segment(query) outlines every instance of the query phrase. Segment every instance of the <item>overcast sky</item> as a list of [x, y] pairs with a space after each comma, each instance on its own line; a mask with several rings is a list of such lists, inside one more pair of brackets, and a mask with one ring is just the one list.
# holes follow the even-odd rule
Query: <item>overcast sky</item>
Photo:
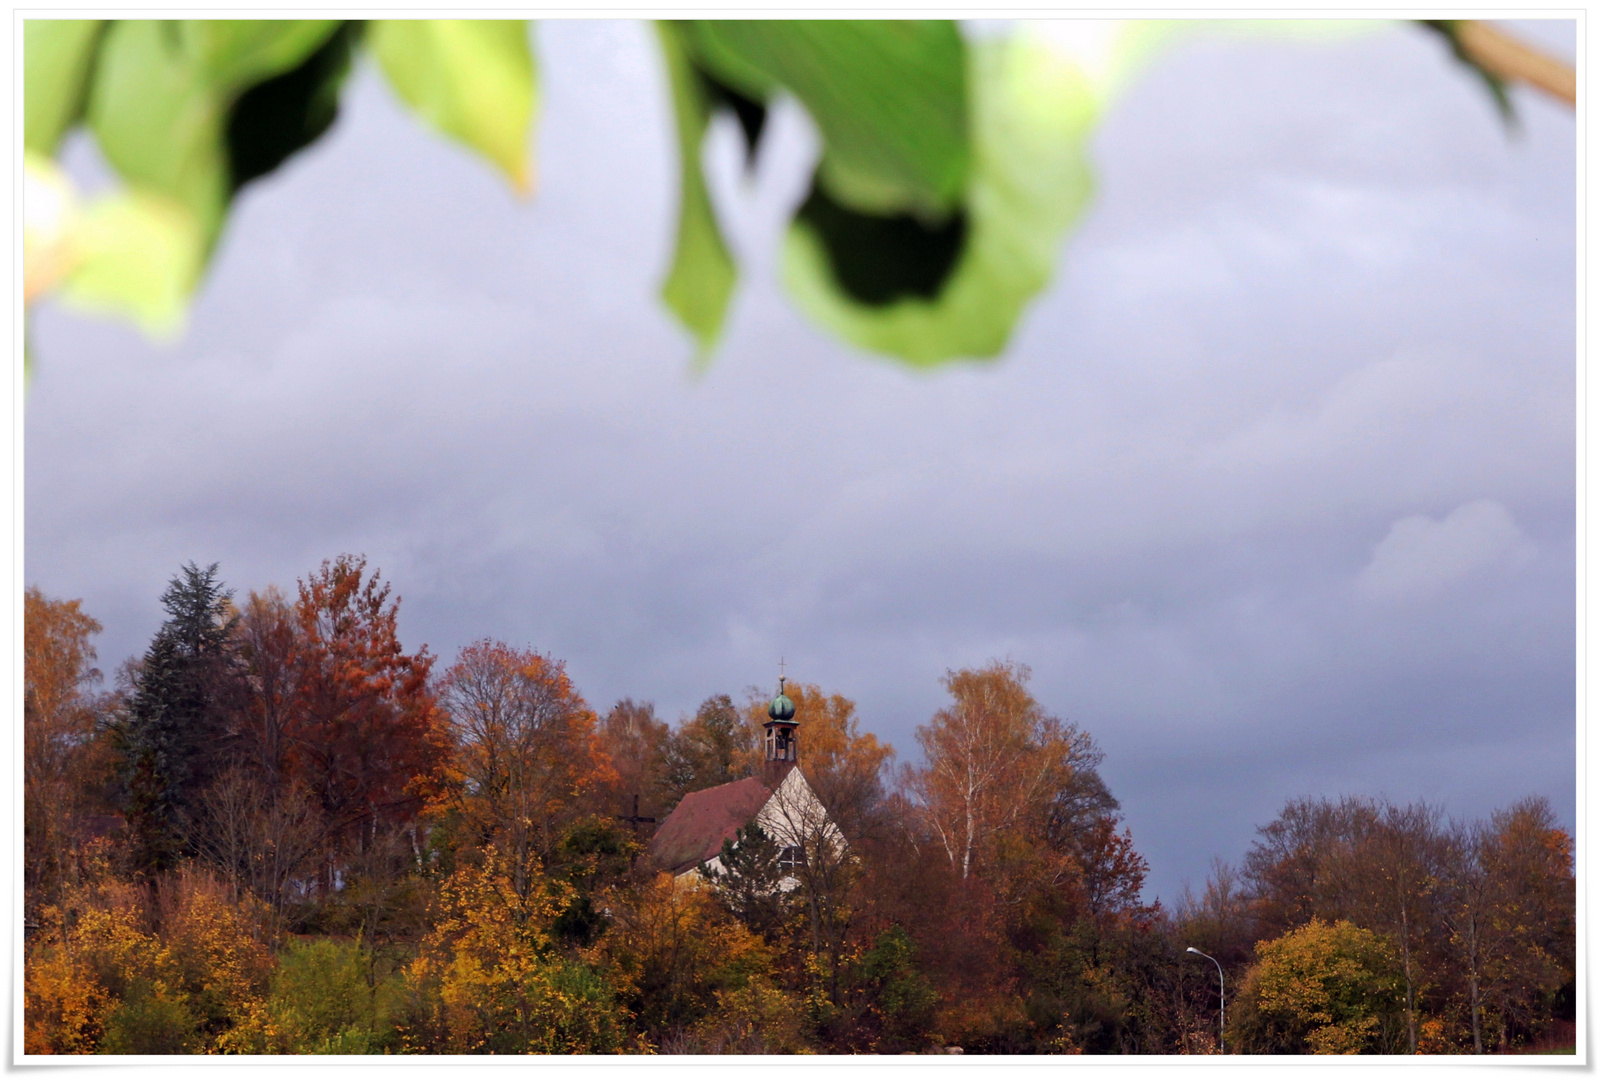
[[[1340, 43], [1198, 41], [1164, 56], [1108, 114], [1092, 146], [1099, 193], [1002, 361], [920, 374], [837, 343], [803, 320], [776, 285], [774, 247], [817, 145], [803, 114], [779, 109], [754, 181], [740, 182], [733, 126], [717, 129], [707, 155], [722, 215], [746, 269], [714, 367], [694, 377], [689, 342], [655, 299], [672, 235], [677, 183], [661, 70], [647, 28], [635, 23], [542, 23], [537, 198], [520, 203], [493, 172], [404, 115], [370, 67], [358, 72], [331, 136], [243, 195], [183, 339], [154, 347], [129, 328], [40, 308], [25, 438], [27, 580], [100, 618], [102, 668], [142, 651], [162, 618], [156, 596], [183, 561], [216, 562], [232, 588], [286, 587], [339, 552], [365, 553], [402, 596], [402, 640], [450, 660], [465, 642], [491, 636], [561, 657], [595, 709], [632, 695], [674, 719], [711, 694], [773, 683], [781, 654], [793, 676], [855, 699], [864, 725], [915, 761], [914, 729], [942, 705], [941, 674], [1000, 656], [1031, 665], [1036, 697], [1098, 739], [1106, 777], [1152, 870], [1148, 898], [1202, 883], [1213, 855], [1235, 861], [1289, 797], [1354, 793], [1430, 800], [1467, 817], [1540, 793], [1571, 827], [1575, 801], [1575, 122], [1570, 110], [1516, 91], [1522, 133], [1509, 139], [1486, 96], [1423, 31], [1399, 27]], [[1517, 27], [1571, 59], [1572, 22]], [[80, 179], [104, 174], [81, 137], [68, 156]]]

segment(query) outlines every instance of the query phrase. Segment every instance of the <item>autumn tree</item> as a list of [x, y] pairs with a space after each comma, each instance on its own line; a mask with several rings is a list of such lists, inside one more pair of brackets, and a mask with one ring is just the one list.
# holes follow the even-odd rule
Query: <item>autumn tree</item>
[[560, 1054], [616, 1052], [628, 1037], [612, 987], [583, 961], [560, 954], [552, 933], [553, 922], [567, 904], [560, 884], [542, 879], [519, 887], [509, 861], [491, 844], [478, 865], [460, 865], [442, 886], [438, 921], [405, 975], [410, 998], [402, 1018], [401, 1043], [408, 1050], [433, 1053]]
[[684, 721], [671, 733], [664, 746], [660, 786], [669, 809], [690, 792], [732, 781], [748, 773], [753, 739], [728, 694], [707, 697], [693, 717]]
[[[1480, 1005], [1488, 1003], [1498, 1046], [1503, 1050], [1536, 1033], [1553, 1012], [1557, 993], [1575, 979], [1575, 887], [1572, 837], [1556, 823], [1546, 799], [1530, 797], [1496, 813], [1471, 838], [1473, 845], [1469, 855], [1482, 882], [1475, 947], [1479, 968], [1475, 981]], [[1476, 1025], [1475, 1047], [1482, 1046], [1482, 1036]]]
[[650, 1044], [664, 1048], [678, 1041], [719, 1007], [719, 993], [743, 990], [756, 980], [773, 978], [776, 958], [771, 948], [719, 905], [711, 890], [684, 886], [663, 872], [648, 879], [629, 895], [617, 897], [611, 931], [601, 940], [606, 972]]
[[1437, 810], [1423, 804], [1400, 806], [1385, 801], [1348, 797], [1339, 800], [1315, 799], [1291, 800], [1277, 820], [1259, 829], [1259, 839], [1245, 858], [1246, 873], [1259, 897], [1259, 913], [1268, 932], [1292, 928], [1315, 916], [1328, 920], [1348, 919], [1358, 926], [1381, 932], [1396, 947], [1404, 989], [1403, 1002], [1407, 1052], [1418, 1051], [1422, 995], [1447, 965], [1441, 953], [1443, 927], [1438, 912], [1440, 882], [1447, 848]]
[[623, 815], [653, 817], [659, 822], [665, 818], [669, 804], [665, 801], [662, 781], [667, 744], [672, 730], [666, 722], [657, 718], [653, 704], [625, 698], [618, 701], [601, 720], [599, 734], [604, 751], [610, 759], [615, 779], [602, 795], [604, 811]]
[[1257, 915], [1267, 936], [1277, 936], [1304, 924], [1316, 914], [1326, 918], [1342, 910], [1338, 884], [1333, 877], [1333, 855], [1362, 831], [1372, 826], [1377, 812], [1370, 800], [1349, 796], [1336, 800], [1321, 798], [1290, 799], [1276, 818], [1256, 830], [1258, 835], [1243, 860], [1242, 874], [1247, 888], [1255, 898]]
[[1383, 932], [1398, 952], [1404, 988], [1404, 1010], [1408, 1053], [1418, 1052], [1419, 996], [1429, 980], [1429, 951], [1440, 925], [1435, 912], [1438, 888], [1445, 854], [1437, 810], [1424, 804], [1401, 806], [1385, 803], [1364, 820], [1348, 841], [1335, 849], [1328, 861], [1330, 875], [1340, 895], [1340, 909], [1360, 925]]
[[291, 770], [296, 742], [303, 734], [304, 711], [300, 697], [305, 640], [294, 608], [274, 586], [251, 592], [234, 624], [232, 635], [234, 674], [226, 701], [229, 731], [229, 764], [200, 794], [187, 823], [186, 835], [191, 848], [237, 888], [247, 889], [264, 902], [278, 925], [291, 899], [292, 885], [313, 863], [327, 837], [322, 801], [310, 791], [307, 779]]
[[1075, 771], [1094, 766], [1094, 746], [1083, 732], [1049, 715], [1027, 691], [1028, 667], [995, 660], [982, 668], [948, 672], [942, 683], [954, 700], [915, 733], [928, 764], [909, 773], [909, 785], [928, 825], [963, 878], [995, 854], [1000, 838], [1052, 805], [1071, 782]]
[[[1148, 934], [1154, 911], [1140, 903], [1147, 866], [1120, 820], [1118, 805], [1097, 773], [1102, 755], [1088, 734], [1049, 715], [1027, 690], [1028, 668], [996, 661], [981, 668], [947, 673], [945, 685], [954, 700], [917, 733], [927, 763], [903, 773], [903, 787], [914, 814], [913, 847], [933, 846], [958, 885], [952, 888], [952, 908], [971, 913], [955, 935], [984, 938], [995, 985], [981, 989], [964, 985], [974, 946], [956, 966], [951, 991], [971, 1000], [988, 997], [987, 1016], [963, 1010], [968, 1037], [998, 1052], [1034, 1052], [1048, 1048], [1092, 1048], [1106, 1053], [1148, 1044], [1152, 1023], [1140, 1014], [1148, 986], [1119, 967], [1137, 956], [1147, 969], [1159, 965]], [[930, 958], [962, 955], [942, 941], [928, 943]]]
[[1172, 915], [1176, 931], [1187, 943], [1218, 959], [1225, 968], [1241, 967], [1251, 959], [1257, 935], [1251, 896], [1238, 868], [1215, 856], [1200, 896], [1195, 895], [1186, 882]]
[[324, 845], [324, 819], [318, 804], [297, 786], [274, 791], [256, 773], [236, 766], [222, 774], [202, 792], [186, 827], [185, 838], [198, 857], [226, 880], [235, 892], [247, 891], [265, 904], [276, 928], [293, 896], [293, 882], [309, 868]]
[[1291, 800], [1277, 820], [1263, 827], [1244, 863], [1244, 878], [1263, 932], [1272, 935], [1296, 928], [1295, 919], [1345, 920], [1382, 934], [1395, 947], [1402, 985], [1401, 1016], [1408, 1051], [1437, 1050], [1460, 1041], [1482, 1053], [1492, 1039], [1503, 1049], [1541, 1029], [1551, 1019], [1571, 968], [1561, 957], [1572, 956], [1572, 906], [1569, 834], [1554, 824], [1544, 800], [1525, 800], [1483, 822], [1442, 825], [1437, 811], [1425, 805], [1397, 806], [1384, 800], [1351, 798]]
[[242, 670], [233, 704], [237, 758], [254, 769], [270, 792], [283, 786], [286, 768], [294, 740], [301, 734], [298, 722], [301, 717], [297, 699], [304, 646], [295, 609], [273, 585], [259, 592], [251, 591], [235, 628], [235, 648]]
[[23, 974], [26, 998], [25, 1044], [31, 1053], [171, 1054], [232, 1052], [241, 1049], [234, 1035], [259, 1012], [271, 967], [258, 907], [250, 897], [237, 898], [209, 873], [186, 866], [139, 887], [111, 876], [102, 862], [70, 893], [65, 904], [46, 908], [37, 937], [30, 945]]
[[389, 600], [390, 588], [376, 572], [365, 574], [365, 559], [344, 554], [301, 582], [295, 611], [302, 652], [298, 661], [294, 729], [287, 757], [288, 768], [319, 803], [330, 830], [359, 845], [362, 831], [375, 829], [380, 822], [410, 820], [439, 783], [448, 760], [449, 744], [442, 713], [428, 684], [433, 660], [425, 648], [406, 653], [398, 637], [398, 599]]
[[81, 601], [52, 600], [34, 586], [24, 593], [24, 692], [23, 696], [24, 870], [25, 915], [30, 919], [45, 896], [56, 896], [70, 857], [74, 834], [73, 821], [83, 811], [86, 795], [94, 783], [90, 775], [97, 720], [103, 703], [89, 688], [101, 677], [93, 663], [97, 656], [89, 640], [102, 626], [81, 610]]
[[767, 977], [757, 975], [750, 977], [742, 987], [714, 991], [715, 1006], [707, 1015], [686, 1031], [664, 1042], [662, 1051], [678, 1054], [718, 1054], [771, 1055], [815, 1052], [807, 1031], [806, 1004], [796, 992], [786, 990]]
[[493, 843], [507, 861], [514, 886], [523, 896], [531, 886], [533, 867], [550, 860], [566, 826], [580, 814], [587, 794], [610, 785], [610, 765], [597, 734], [597, 720], [567, 675], [563, 664], [539, 653], [485, 640], [466, 647], [441, 681], [441, 701], [448, 715], [459, 781], [452, 802], [478, 843]]
[[1314, 918], [1301, 928], [1257, 946], [1257, 963], [1249, 970], [1238, 996], [1239, 1005], [1231, 1024], [1236, 1041], [1258, 1052], [1337, 1054], [1394, 1051], [1404, 1048], [1404, 1036], [1398, 1037], [1405, 992], [1397, 951], [1382, 937], [1344, 920], [1330, 923]]

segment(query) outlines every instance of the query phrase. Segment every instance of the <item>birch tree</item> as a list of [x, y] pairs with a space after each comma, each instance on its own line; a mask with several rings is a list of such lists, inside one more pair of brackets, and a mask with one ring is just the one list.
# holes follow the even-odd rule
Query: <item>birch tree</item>
[[1031, 672], [1025, 665], [994, 661], [981, 668], [948, 672], [943, 682], [953, 701], [915, 732], [928, 764], [909, 773], [908, 784], [928, 826], [963, 879], [969, 877], [1003, 832], [1021, 827], [1035, 815], [1046, 813], [1056, 794], [1066, 787], [1076, 768], [1092, 767], [1093, 744], [1078, 728], [1049, 715], [1026, 689]]

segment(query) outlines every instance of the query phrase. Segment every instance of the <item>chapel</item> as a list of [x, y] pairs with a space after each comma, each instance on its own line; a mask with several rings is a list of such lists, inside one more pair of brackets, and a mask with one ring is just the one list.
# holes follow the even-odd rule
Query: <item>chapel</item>
[[650, 854], [657, 865], [680, 879], [695, 872], [702, 863], [721, 870], [720, 854], [724, 841], [734, 839], [737, 831], [755, 822], [780, 846], [780, 864], [789, 869], [803, 864], [806, 850], [821, 840], [833, 845], [844, 843], [806, 779], [799, 762], [799, 724], [794, 703], [784, 692], [785, 678], [779, 678], [779, 694], [771, 701], [764, 729], [764, 759], [759, 773], [685, 795], [657, 830], [650, 844]]

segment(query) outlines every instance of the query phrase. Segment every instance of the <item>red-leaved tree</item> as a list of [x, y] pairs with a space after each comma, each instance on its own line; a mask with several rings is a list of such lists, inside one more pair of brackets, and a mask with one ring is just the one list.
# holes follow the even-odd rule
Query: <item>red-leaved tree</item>
[[413, 817], [437, 786], [448, 761], [449, 745], [443, 715], [428, 684], [433, 659], [424, 648], [408, 655], [396, 634], [399, 599], [389, 600], [390, 589], [375, 572], [364, 576], [365, 559], [343, 554], [300, 583], [295, 612], [300, 643], [293, 731], [287, 756], [290, 770], [320, 802], [331, 830], [338, 833], [362, 824], [392, 823]]

